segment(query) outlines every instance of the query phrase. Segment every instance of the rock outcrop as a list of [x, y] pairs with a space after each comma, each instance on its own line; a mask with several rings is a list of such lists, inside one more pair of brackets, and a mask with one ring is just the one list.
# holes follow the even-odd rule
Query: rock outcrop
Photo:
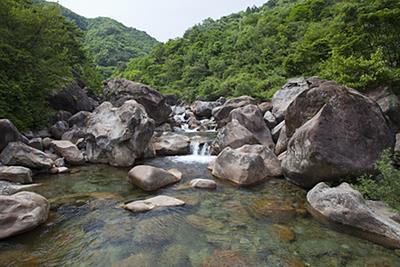
[[76, 82], [74, 82], [48, 99], [51, 107], [56, 110], [60, 110], [67, 111], [74, 114], [80, 111], [93, 111], [98, 104], [93, 98], [89, 97], [86, 90], [82, 88], [80, 84]]
[[395, 95], [391, 89], [387, 88], [378, 88], [368, 93], [369, 97], [378, 103], [383, 112], [390, 122], [392, 127], [394, 131], [400, 131], [400, 99]]
[[366, 173], [370, 173], [374, 171], [375, 164], [384, 149], [394, 147], [394, 136], [378, 105], [367, 97], [353, 90], [340, 86], [333, 82], [319, 80], [318, 86], [313, 86], [299, 95], [288, 108], [285, 121], [287, 133], [290, 138], [287, 149], [286, 156], [282, 163], [285, 175], [291, 180], [304, 187], [309, 188], [322, 181], [336, 181], [345, 177], [356, 177]]
[[95, 109], [93, 113], [88, 117], [86, 125], [86, 154], [90, 162], [97, 163], [104, 163], [116, 166], [132, 166], [137, 158], [141, 156], [147, 148], [153, 134], [154, 128], [154, 121], [148, 117], [142, 105], [133, 100], [129, 100], [119, 107], [115, 107], [109, 102], [105, 102]]
[[0, 152], [11, 142], [15, 142], [19, 141], [24, 142], [28, 142], [26, 138], [20, 134], [16, 127], [12, 124], [12, 122], [7, 119], [0, 119]]
[[243, 185], [244, 186], [253, 184], [264, 180], [269, 177], [278, 177], [282, 175], [282, 171], [279, 160], [278, 160], [273, 151], [266, 147], [261, 145], [246, 145], [240, 148], [234, 149], [227, 147], [222, 151], [211, 165], [212, 173], [215, 176], [221, 179], [229, 180], [239, 185]]
[[165, 123], [168, 119], [172, 111], [170, 106], [166, 102], [166, 98], [162, 94], [146, 85], [139, 83], [134, 82], [124, 79], [112, 79], [114, 80], [109, 80], [105, 83], [105, 87], [103, 92], [106, 100], [111, 102], [116, 106], [121, 106], [128, 100], [136, 100], [139, 104], [143, 105], [147, 113], [155, 122], [157, 126]]
[[196, 101], [191, 105], [191, 109], [196, 116], [196, 117], [200, 118], [204, 118], [208, 119], [211, 118], [212, 114], [212, 110], [220, 105], [218, 102], [204, 101]]
[[32, 192], [22, 192], [9, 196], [0, 196], [0, 239], [2, 239], [24, 232], [31, 230], [43, 223], [47, 220], [50, 206], [47, 200], [42, 196]]
[[161, 188], [175, 183], [180, 181], [182, 177], [175, 172], [170, 172], [163, 169], [145, 165], [139, 165], [130, 170], [129, 175], [129, 181], [133, 184], [146, 191], [155, 191]]
[[286, 114], [286, 111], [289, 106], [298, 95], [309, 88], [307, 81], [303, 78], [294, 78], [296, 79], [291, 79], [283, 86], [281, 90], [277, 91], [273, 97], [272, 102], [273, 107], [272, 112], [274, 116], [279, 122], [283, 120]]
[[361, 193], [355, 190], [348, 183], [343, 183], [339, 186], [331, 188], [324, 183], [320, 183], [307, 193], [308, 209], [315, 218], [324, 223], [341, 231], [363, 238], [390, 248], [400, 248], [400, 224], [391, 217], [396, 215], [388, 211], [388, 208], [380, 203], [372, 201], [367, 201], [362, 197]]
[[54, 164], [53, 160], [51, 156], [39, 150], [33, 148], [21, 142], [14, 142], [8, 144], [6, 148], [1, 152], [0, 157], [0, 161], [9, 166], [21, 166], [34, 169], [42, 169], [47, 170], [51, 168]]

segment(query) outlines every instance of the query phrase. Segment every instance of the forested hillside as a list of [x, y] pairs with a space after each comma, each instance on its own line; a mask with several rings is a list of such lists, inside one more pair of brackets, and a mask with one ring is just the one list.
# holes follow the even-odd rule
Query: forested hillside
[[392, 85], [399, 81], [400, 44], [400, 2], [396, 0], [365, 0], [355, 1], [321, 0], [271, 0], [261, 8], [255, 8], [225, 17], [216, 21], [209, 19], [187, 31], [183, 37], [158, 46], [147, 56], [131, 60], [128, 67], [118, 75], [134, 80], [149, 84], [166, 92], [173, 92], [190, 99], [200, 96], [207, 99], [215, 99], [221, 96], [237, 96], [245, 94], [268, 99], [278, 87], [282, 86], [288, 77], [304, 75], [309, 76], [318, 75], [361, 90], [380, 85]]
[[95, 62], [99, 66], [104, 78], [108, 78], [115, 70], [124, 67], [125, 65], [130, 59], [146, 55], [150, 52], [150, 50], [159, 42], [145, 32], [133, 28], [127, 27], [115, 20], [109, 18], [101, 17], [92, 19], [86, 18], [75, 13], [64, 7], [60, 6], [63, 15], [77, 24], [78, 27], [85, 33], [84, 46], [92, 52]]
[[77, 76], [91, 88], [99, 87], [101, 81], [90, 56], [86, 52], [83, 46], [83, 36], [81, 31], [73, 24], [60, 15], [59, 9], [53, 6], [48, 6], [27, 0], [1, 0], [0, 5], [0, 118], [9, 118], [19, 129], [36, 128], [46, 121], [51, 111], [46, 100], [49, 95], [73, 79]]

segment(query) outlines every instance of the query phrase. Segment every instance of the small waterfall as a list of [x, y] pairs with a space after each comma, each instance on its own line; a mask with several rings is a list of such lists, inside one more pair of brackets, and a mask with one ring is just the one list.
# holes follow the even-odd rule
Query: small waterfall
[[208, 143], [199, 144], [201, 143], [197, 141], [192, 141], [191, 144], [191, 152], [193, 156], [210, 156], [210, 147]]

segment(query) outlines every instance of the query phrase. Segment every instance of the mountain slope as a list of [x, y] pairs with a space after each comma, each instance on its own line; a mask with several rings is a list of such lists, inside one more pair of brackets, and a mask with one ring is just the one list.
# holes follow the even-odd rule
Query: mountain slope
[[159, 43], [156, 39], [147, 34], [146, 32], [135, 29], [136, 28], [127, 27], [115, 20], [109, 18], [101, 17], [92, 19], [81, 16], [64, 7], [59, 5], [62, 15], [75, 22], [80, 29], [84, 31], [85, 35], [84, 44], [92, 53], [95, 61], [102, 71], [104, 76], [105, 77], [109, 77], [113, 71], [124, 66], [130, 59], [146, 55], [150, 52], [153, 47]]
[[349, 86], [359, 89], [377, 86], [377, 84], [391, 84], [400, 80], [400, 47], [400, 25], [396, 22], [400, 15], [400, 2], [396, 0], [372, 0], [350, 1], [328, 0], [270, 0], [262, 8], [254, 8], [216, 20], [208, 19], [188, 30], [183, 37], [158, 46], [147, 56], [133, 59], [119, 76], [149, 84], [157, 88], [191, 99], [201, 96], [210, 99], [215, 99], [221, 96], [236, 96], [247, 94], [261, 98], [269, 98], [289, 77], [304, 75], [319, 75], [328, 79], [334, 79]]

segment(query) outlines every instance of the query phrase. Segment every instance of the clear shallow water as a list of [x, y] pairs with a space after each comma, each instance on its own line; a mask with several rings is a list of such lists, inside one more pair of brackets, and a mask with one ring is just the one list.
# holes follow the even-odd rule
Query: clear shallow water
[[[187, 159], [192, 156], [160, 158], [146, 161], [146, 164], [167, 168], [176, 168], [182, 171], [184, 175], [181, 182], [152, 194], [146, 193], [127, 183], [128, 169], [118, 169], [101, 165], [86, 166], [81, 168], [79, 173], [54, 176], [45, 176], [37, 178], [44, 185], [34, 190], [52, 200], [52, 208], [49, 220], [46, 224], [30, 232], [0, 242], [0, 266], [203, 266], [288, 266], [292, 267], [305, 266], [400, 266], [400, 258], [392, 251], [365, 241], [329, 230], [321, 226], [310, 217], [304, 209], [304, 191], [283, 180], [271, 180], [265, 183], [245, 189], [217, 180], [218, 187], [217, 191], [205, 191], [190, 189], [187, 184], [190, 180], [196, 178], [212, 178], [207, 169], [207, 160], [196, 162]], [[158, 194], [163, 194], [179, 198], [187, 202], [186, 206], [136, 215], [117, 207], [124, 202], [149, 197]]]

